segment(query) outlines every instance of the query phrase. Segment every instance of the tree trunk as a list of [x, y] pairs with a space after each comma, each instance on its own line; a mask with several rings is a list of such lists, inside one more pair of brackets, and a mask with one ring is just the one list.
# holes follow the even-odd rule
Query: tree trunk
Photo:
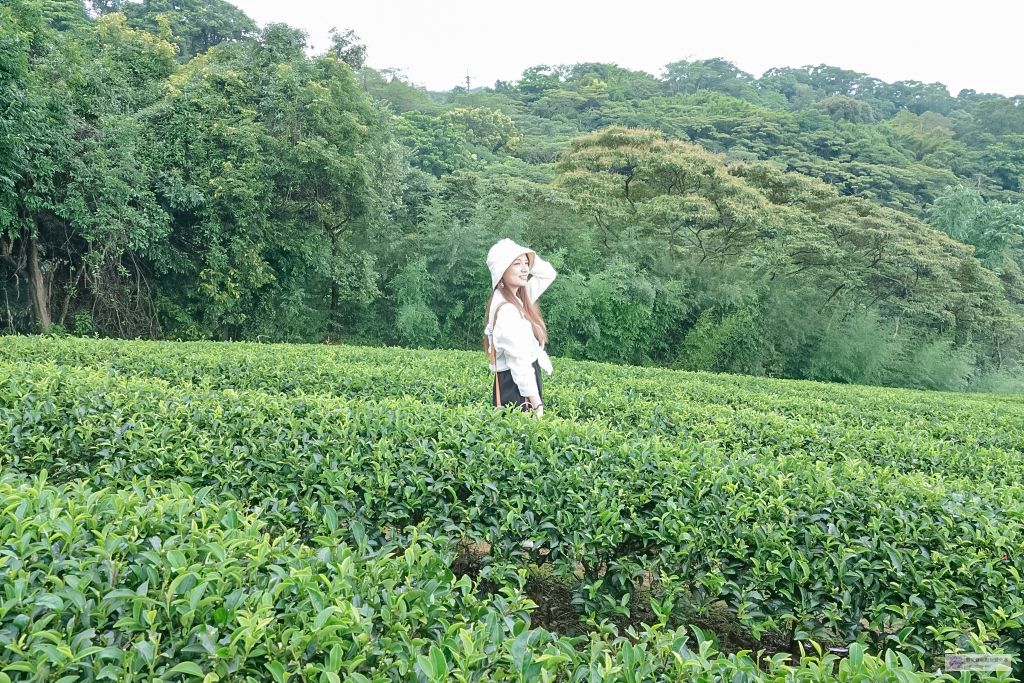
[[[339, 311], [340, 295], [340, 284], [335, 280], [331, 280], [331, 297], [328, 326], [328, 339], [332, 342], [337, 342], [340, 337]], [[337, 229], [330, 232], [330, 236], [332, 247], [332, 255], [336, 260], [340, 253], [339, 236]]]
[[32, 300], [37, 312], [41, 333], [47, 333], [52, 322], [49, 306], [47, 290], [39, 263], [36, 239], [29, 233], [25, 239], [28, 271]]
[[[64, 326], [69, 307], [70, 302], [74, 294], [76, 294], [78, 285], [84, 271], [84, 266], [77, 268], [78, 272], [74, 277], [72, 286], [68, 288], [65, 294], [58, 319], [58, 325]], [[70, 279], [70, 274], [74, 273], [75, 269], [73, 267], [69, 272], [69, 281]]]
[[338, 318], [339, 314], [338, 310], [340, 297], [339, 284], [336, 282], [331, 282], [331, 299], [329, 319], [329, 339], [335, 343], [340, 338]]

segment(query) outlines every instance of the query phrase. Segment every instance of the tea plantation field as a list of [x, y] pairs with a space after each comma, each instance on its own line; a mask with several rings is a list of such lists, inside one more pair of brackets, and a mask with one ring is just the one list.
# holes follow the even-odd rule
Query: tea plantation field
[[[546, 417], [538, 421], [487, 406], [490, 377], [482, 354], [361, 348], [0, 337], [0, 683], [11, 681], [484, 681], [704, 681], [716, 683], [955, 680], [937, 670], [945, 651], [1019, 651], [1024, 645], [1024, 401], [1019, 397], [910, 392], [559, 361], [545, 387]], [[772, 639], [804, 657], [717, 652], [715, 636], [692, 626], [713, 605], [757, 636]], [[524, 585], [539, 574], [571, 593], [581, 628], [557, 634], [538, 627]], [[1008, 673], [972, 673], [954, 679], [1007, 680]], [[844, 645], [840, 658], [814, 643]]]

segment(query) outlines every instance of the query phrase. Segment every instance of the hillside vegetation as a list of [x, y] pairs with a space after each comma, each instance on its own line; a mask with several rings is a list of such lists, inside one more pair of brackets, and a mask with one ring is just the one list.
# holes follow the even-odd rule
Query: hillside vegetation
[[[52, 339], [0, 337], [0, 353], [24, 360], [0, 367], [1, 565], [0, 674], [11, 680], [307, 680], [603, 680], [876, 680], [905, 682], [941, 666], [944, 651], [1020, 651], [1024, 610], [1019, 581], [1024, 559], [1024, 471], [1019, 458], [1024, 404], [1018, 398], [917, 392], [637, 368], [559, 360], [545, 396], [550, 409], [542, 421], [485, 406], [489, 377], [477, 353], [348, 347]], [[770, 653], [717, 655], [715, 634], [694, 627], [723, 611], [731, 621], [711, 620]], [[815, 652], [830, 644], [849, 657]]]
[[394, 71], [365, 65], [372, 51], [350, 32], [335, 32], [325, 53], [309, 57], [303, 32], [278, 24], [261, 28], [228, 2], [13, 0], [0, 8], [0, 157], [0, 327], [5, 333], [68, 332], [80, 336], [315, 342], [326, 340], [458, 349], [477, 348], [487, 290], [486, 249], [502, 236], [521, 240], [550, 258], [561, 274], [544, 300], [554, 354], [580, 359], [757, 375], [929, 389], [1020, 392], [1024, 296], [1024, 109], [1020, 97], [962, 91], [953, 97], [940, 83], [886, 82], [833, 66], [772, 69], [757, 79], [722, 59], [672, 62], [657, 76], [606, 63], [531, 67], [517, 81], [433, 94], [413, 87]]

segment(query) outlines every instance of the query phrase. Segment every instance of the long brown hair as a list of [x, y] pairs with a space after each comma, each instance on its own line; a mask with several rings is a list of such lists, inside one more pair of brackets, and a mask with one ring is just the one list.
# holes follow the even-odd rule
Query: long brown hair
[[[535, 302], [530, 300], [525, 287], [520, 287], [510, 297], [504, 293], [510, 291], [500, 280], [498, 286], [493, 290], [488, 302], [486, 314], [489, 318], [494, 295], [498, 293], [499, 288], [502, 289], [502, 295], [506, 301], [515, 306], [519, 311], [532, 325], [534, 336], [543, 347], [547, 341], [547, 329], [539, 305]], [[489, 342], [485, 334], [484, 345], [484, 351], [490, 352]], [[484, 326], [492, 322], [487, 319]]]

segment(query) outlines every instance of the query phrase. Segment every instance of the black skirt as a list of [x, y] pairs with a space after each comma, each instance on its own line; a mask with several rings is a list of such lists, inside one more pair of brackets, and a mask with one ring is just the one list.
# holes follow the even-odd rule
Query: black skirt
[[[507, 370], [496, 373], [496, 380], [497, 385], [500, 390], [501, 404], [505, 406], [523, 407], [526, 399], [521, 395], [518, 387], [513, 378], [510, 370]], [[542, 382], [540, 366], [538, 361], [534, 361], [532, 365], [534, 370], [538, 391], [538, 395], [542, 398]], [[498, 404], [498, 399], [497, 392], [492, 392], [492, 402], [496, 407]]]

